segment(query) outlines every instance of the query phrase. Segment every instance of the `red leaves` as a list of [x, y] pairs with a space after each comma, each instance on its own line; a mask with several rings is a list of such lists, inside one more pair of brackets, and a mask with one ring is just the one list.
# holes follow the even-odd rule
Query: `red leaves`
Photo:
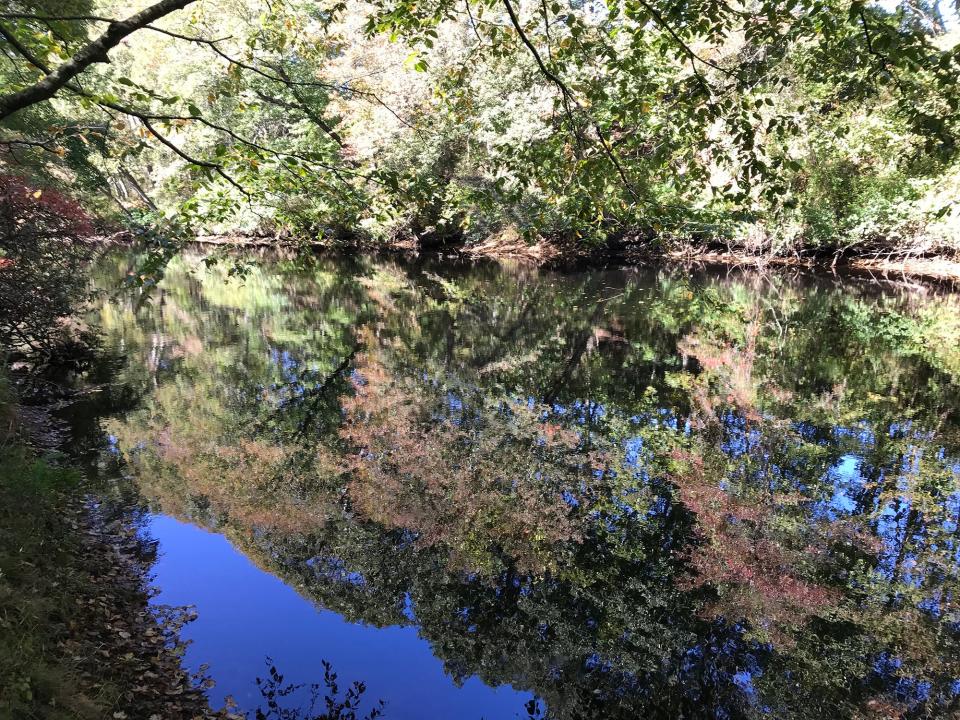
[[673, 479], [680, 499], [696, 515], [703, 543], [691, 553], [690, 561], [697, 574], [685, 583], [690, 587], [709, 585], [725, 589], [721, 606], [711, 608], [714, 612], [736, 616], [754, 609], [755, 614], [774, 625], [789, 624], [836, 602], [839, 598], [836, 591], [806, 579], [799, 567], [802, 563], [801, 554], [782, 543], [776, 530], [768, 525], [774, 511], [756, 498], [741, 500], [718, 486], [715, 475], [705, 471], [703, 459], [681, 450], [670, 453], [673, 460], [689, 462], [689, 472], [676, 474]]
[[54, 190], [31, 188], [23, 179], [9, 175], [0, 175], [0, 221], [4, 235], [41, 234], [46, 237], [88, 239], [94, 232], [92, 219], [75, 201]]
[[[0, 268], [0, 341], [22, 360], [44, 356], [51, 360], [58, 354], [75, 358], [86, 356], [86, 350], [59, 352], [67, 345], [79, 342], [81, 334], [63, 322], [64, 318], [71, 317], [86, 295], [86, 278], [83, 268], [93, 255], [92, 237], [94, 230], [93, 220], [77, 203], [58, 192], [29, 186], [22, 178], [0, 174], [0, 255], [4, 259]], [[41, 367], [44, 363], [31, 363], [30, 367]]]

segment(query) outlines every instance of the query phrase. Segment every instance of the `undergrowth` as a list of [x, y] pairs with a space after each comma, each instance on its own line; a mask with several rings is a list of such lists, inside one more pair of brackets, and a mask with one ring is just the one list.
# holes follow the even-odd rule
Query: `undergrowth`
[[76, 471], [53, 466], [8, 441], [0, 451], [0, 718], [99, 718], [111, 701], [106, 697], [88, 697], [80, 688], [78, 662], [58, 651], [75, 610], [75, 598], [84, 591], [90, 577], [78, 565], [79, 546], [75, 536], [76, 526], [67, 507], [69, 491], [81, 481]]

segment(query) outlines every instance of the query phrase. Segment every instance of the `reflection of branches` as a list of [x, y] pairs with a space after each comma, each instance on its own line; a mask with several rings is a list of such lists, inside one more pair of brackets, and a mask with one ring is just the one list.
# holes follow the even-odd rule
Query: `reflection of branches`
[[337, 378], [351, 366], [358, 349], [356, 346], [323, 382], [302, 396], [302, 401], [310, 400], [311, 402], [306, 414], [299, 424], [294, 439], [300, 439], [313, 422], [319, 411], [320, 403], [324, 398], [328, 389]]
[[478, 352], [474, 355], [473, 365], [481, 370], [491, 364], [496, 357], [506, 355], [501, 349], [514, 343], [521, 332], [526, 331], [529, 327], [529, 316], [533, 309], [539, 305], [542, 287], [537, 285], [531, 295], [524, 303], [516, 318], [506, 330], [499, 334], [498, 342], [487, 352], [482, 354]]
[[[337, 674], [332, 669], [332, 665], [326, 660], [321, 661], [324, 669], [323, 683], [305, 684], [287, 682], [268, 656], [268, 674], [266, 678], [256, 678], [257, 686], [266, 704], [266, 708], [257, 708], [255, 715], [256, 720], [371, 720], [383, 716], [384, 701], [380, 700], [365, 714], [359, 709], [366, 689], [364, 682], [354, 681], [341, 697]], [[295, 704], [291, 707], [282, 706], [291, 701]], [[309, 697], [304, 703], [304, 695]]]
[[602, 305], [597, 305], [584, 332], [580, 337], [571, 344], [571, 353], [559, 374], [544, 394], [543, 403], [549, 406], [553, 404], [576, 370], [589, 347], [589, 342], [594, 332], [593, 328], [602, 314]]

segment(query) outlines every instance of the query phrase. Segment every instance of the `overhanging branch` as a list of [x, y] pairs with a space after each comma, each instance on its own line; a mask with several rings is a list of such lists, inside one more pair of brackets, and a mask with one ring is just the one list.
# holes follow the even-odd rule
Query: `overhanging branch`
[[548, 68], [537, 50], [525, 32], [513, 7], [510, 0], [502, 0], [507, 11], [512, 25], [517, 32], [522, 42], [528, 49], [535, 60], [540, 70], [545, 77], [557, 86], [561, 93], [562, 98], [569, 116], [569, 104], [572, 104], [584, 113], [597, 135], [604, 153], [615, 168], [627, 190], [636, 198], [637, 194], [624, 169], [603, 130], [577, 99], [559, 76]]
[[110, 22], [105, 32], [79, 50], [72, 57], [34, 84], [15, 92], [0, 96], [0, 120], [35, 104], [48, 100], [93, 64], [109, 62], [108, 52], [119, 44], [127, 36], [157, 20], [185, 7], [197, 0], [159, 0], [161, 1], [124, 20]]

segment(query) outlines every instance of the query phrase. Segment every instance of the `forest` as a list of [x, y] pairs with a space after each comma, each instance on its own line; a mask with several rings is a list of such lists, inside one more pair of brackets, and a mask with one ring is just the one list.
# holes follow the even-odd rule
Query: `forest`
[[35, 189], [65, 189], [110, 231], [142, 235], [167, 252], [196, 236], [425, 249], [454, 247], [491, 255], [519, 254], [539, 258], [601, 254], [659, 257], [679, 252], [839, 261], [851, 258], [955, 258], [960, 242], [960, 167], [956, 159], [960, 103], [960, 28], [954, 3], [805, 0], [733, 3], [726, 0], [569, 2], [499, 0], [407, 2], [323, 2], [316, 0], [127, 3], [90, 0], [8, 1], [0, 19], [4, 63], [0, 67], [0, 163]]
[[960, 0], [1, 0], [0, 34], [0, 720], [516, 720], [820, 720], [919, 720], [960, 715]]

